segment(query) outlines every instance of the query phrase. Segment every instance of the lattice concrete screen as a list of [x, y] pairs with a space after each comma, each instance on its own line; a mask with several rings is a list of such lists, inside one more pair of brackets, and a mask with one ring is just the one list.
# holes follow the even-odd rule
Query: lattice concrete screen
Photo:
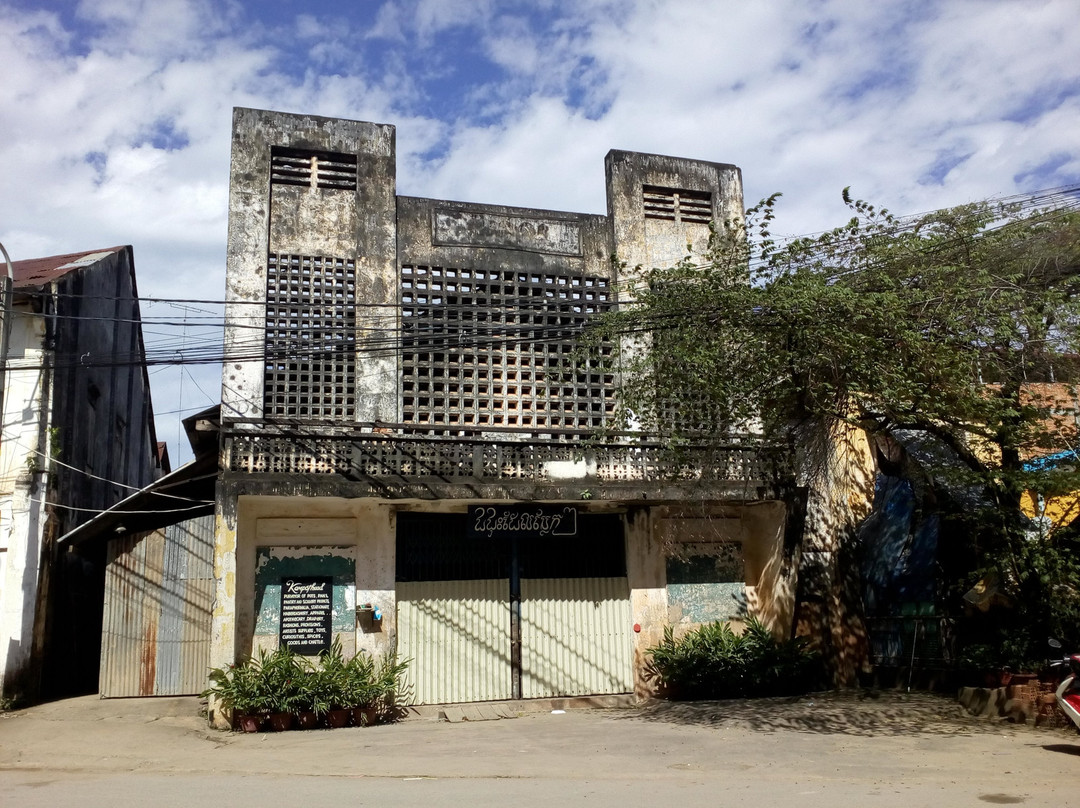
[[350, 259], [326, 257], [271, 254], [268, 261], [265, 346], [264, 413], [269, 417], [304, 419], [350, 419], [354, 417], [356, 392], [356, 327], [355, 323], [356, 279], [355, 262]]
[[611, 370], [597, 363], [575, 370], [569, 364], [577, 338], [589, 317], [611, 307], [610, 287], [607, 278], [569, 274], [549, 274], [406, 265], [402, 269], [402, 421], [436, 431], [489, 426], [543, 429], [589, 429], [604, 426], [614, 407], [615, 380]]

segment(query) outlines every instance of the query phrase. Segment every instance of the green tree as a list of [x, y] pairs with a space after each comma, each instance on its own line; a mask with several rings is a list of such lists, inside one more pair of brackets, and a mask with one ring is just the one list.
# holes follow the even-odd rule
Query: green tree
[[709, 253], [667, 269], [623, 268], [624, 290], [635, 301], [606, 317], [591, 334], [590, 345], [609, 344], [623, 377], [622, 422], [664, 436], [671, 444], [738, 439], [750, 432], [764, 440], [793, 446], [815, 427], [844, 421], [877, 436], [919, 432], [940, 449], [927, 471], [933, 481], [978, 494], [967, 529], [972, 545], [971, 567], [994, 566], [1016, 594], [1038, 583], [1045, 601], [1054, 590], [1076, 611], [1075, 575], [1076, 565], [1062, 562], [1061, 547], [1047, 545], [1053, 563], [1033, 559], [1030, 529], [1018, 506], [1025, 489], [1049, 492], [1080, 489], [1075, 463], [1025, 469], [1025, 460], [1036, 453], [1075, 447], [1075, 422], [1056, 416], [1034, 382], [1076, 380], [1080, 316], [1080, 220], [1075, 199], [1066, 195], [1002, 202], [983, 202], [901, 219], [845, 193], [852, 216], [844, 225], [816, 236], [780, 243], [771, 236], [777, 200], [774, 196], [748, 211], [745, 220], [716, 227]]

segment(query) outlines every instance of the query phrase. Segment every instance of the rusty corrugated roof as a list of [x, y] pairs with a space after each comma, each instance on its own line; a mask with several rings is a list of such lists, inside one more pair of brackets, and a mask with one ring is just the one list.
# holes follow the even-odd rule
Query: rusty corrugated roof
[[[34, 286], [44, 284], [58, 279], [69, 273], [90, 265], [105, 257], [119, 252], [128, 248], [121, 246], [90, 251], [40, 258], [13, 261], [14, 283], [15, 288]], [[3, 263], [0, 259], [0, 272], [3, 272]]]

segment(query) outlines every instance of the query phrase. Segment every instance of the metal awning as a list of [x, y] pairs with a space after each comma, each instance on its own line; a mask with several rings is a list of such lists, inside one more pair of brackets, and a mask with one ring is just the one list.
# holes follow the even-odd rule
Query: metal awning
[[213, 513], [217, 474], [217, 454], [206, 454], [153, 482], [58, 539], [59, 546], [73, 546], [97, 539], [113, 538], [118, 535], [151, 531], [189, 519]]

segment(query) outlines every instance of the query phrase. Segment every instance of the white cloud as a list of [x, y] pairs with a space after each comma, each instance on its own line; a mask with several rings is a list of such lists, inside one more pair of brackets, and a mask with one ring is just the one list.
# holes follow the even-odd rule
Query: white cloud
[[491, 17], [493, 0], [416, 0], [412, 5], [411, 15], [422, 41], [446, 29], [481, 25]]
[[[241, 105], [397, 123], [400, 191], [407, 194], [595, 212], [604, 211], [603, 156], [611, 148], [659, 152], [741, 165], [749, 202], [777, 190], [785, 193], [778, 229], [794, 233], [820, 229], [847, 216], [838, 198], [843, 187], [901, 213], [1080, 180], [1080, 61], [1074, 0], [953, 0], [899, 4], [838, 0], [733, 3], [714, 0], [403, 0], [385, 1], [363, 25], [344, 4], [327, 17], [311, 6], [287, 20], [260, 19], [264, 4], [197, 0], [83, 0], [68, 28], [58, 14], [0, 2], [0, 49], [5, 59], [0, 90], [0, 156], [7, 193], [0, 197], [0, 238], [15, 258], [134, 243], [141, 293], [159, 297], [219, 297], [222, 289], [231, 107]], [[158, 406], [177, 399], [179, 375], [165, 370], [154, 375]], [[204, 389], [216, 390], [215, 368], [193, 369]]]

